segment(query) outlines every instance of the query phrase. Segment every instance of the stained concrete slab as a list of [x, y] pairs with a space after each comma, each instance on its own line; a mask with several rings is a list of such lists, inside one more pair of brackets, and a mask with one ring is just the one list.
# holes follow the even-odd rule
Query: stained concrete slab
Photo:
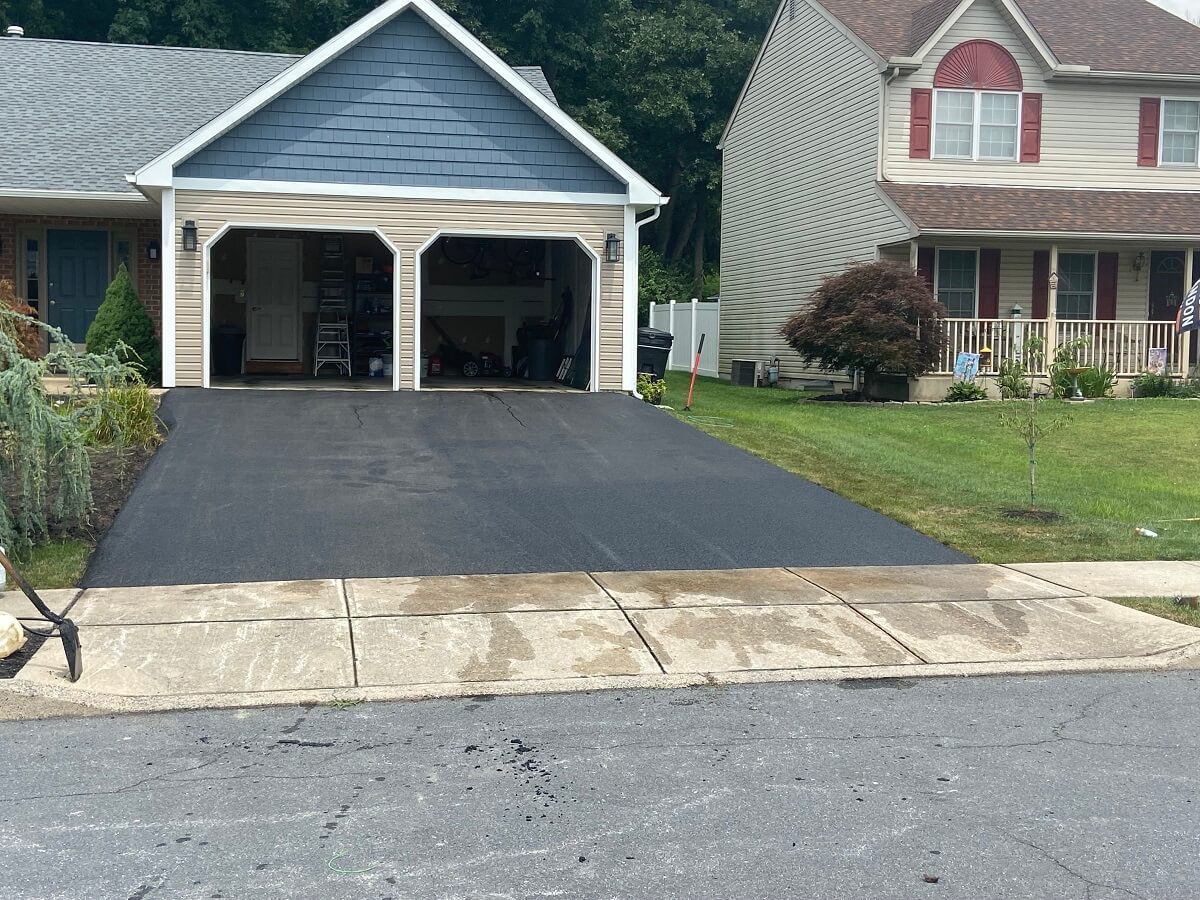
[[346, 618], [346, 608], [338, 582], [333, 580], [233, 584], [87, 589], [72, 610], [72, 616], [79, 625], [142, 625], [196, 622], [229, 622], [266, 620]]
[[1001, 566], [976, 564], [956, 566], [911, 566], [832, 568], [797, 568], [793, 571], [849, 603], [882, 603], [1030, 599], [1044, 599], [1083, 595], [1082, 592], [1048, 583]]
[[762, 568], [755, 569], [683, 571], [615, 572], [594, 573], [594, 577], [623, 608], [642, 609], [717, 606], [756, 606], [837, 603], [838, 599], [785, 568]]
[[931, 663], [1092, 659], [1146, 656], [1200, 643], [1200, 629], [1168, 621], [1090, 596], [1065, 599], [862, 605], [855, 608]]
[[[36, 609], [23, 592], [10, 586], [10, 589], [0, 594], [0, 613], [7, 613], [19, 619], [34, 620], [40, 619]], [[36, 593], [50, 609], [61, 614], [79, 594], [79, 589], [62, 589], [60, 590], [40, 590]]]
[[[82, 690], [122, 696], [212, 694], [352, 687], [354, 682], [349, 623], [344, 620], [328, 620], [194, 623], [171, 625], [98, 626], [81, 628], [85, 673], [76, 686]], [[18, 681], [48, 684], [65, 683], [67, 675], [60, 642], [47, 641], [17, 677]]]
[[426, 684], [653, 674], [661, 671], [642, 641], [620, 611], [556, 611], [504, 614], [421, 616], [355, 619], [352, 626], [360, 686]]
[[899, 645], [845, 606], [810, 605], [786, 607], [659, 609], [630, 612], [630, 617], [668, 673], [692, 673], [806, 667], [839, 666], [901, 665], [920, 662]]
[[568, 610], [614, 610], [616, 605], [586, 573], [568, 573], [471, 576], [442, 576], [346, 580], [346, 591], [352, 616], [362, 617]]
[[1013, 565], [1008, 568], [1051, 582], [1071, 587], [1094, 596], [1111, 597], [1193, 596], [1200, 595], [1200, 565], [1188, 562], [1150, 561], [1146, 562], [1099, 562], [1046, 563]]

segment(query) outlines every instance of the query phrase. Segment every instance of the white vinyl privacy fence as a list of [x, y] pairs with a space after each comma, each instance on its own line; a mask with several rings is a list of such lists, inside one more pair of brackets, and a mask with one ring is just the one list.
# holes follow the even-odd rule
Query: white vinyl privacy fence
[[649, 326], [670, 333], [675, 337], [668, 361], [668, 368], [690, 372], [701, 334], [706, 336], [699, 366], [699, 374], [718, 378], [720, 302], [693, 300], [684, 303], [650, 304]]

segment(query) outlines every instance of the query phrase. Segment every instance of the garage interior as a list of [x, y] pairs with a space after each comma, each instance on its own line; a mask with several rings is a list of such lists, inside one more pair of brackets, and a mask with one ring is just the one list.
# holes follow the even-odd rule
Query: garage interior
[[374, 234], [355, 232], [279, 231], [256, 229], [230, 229], [210, 250], [211, 385], [215, 387], [327, 387], [391, 390], [392, 354], [394, 254]]
[[423, 389], [452, 389], [511, 388], [551, 390], [589, 390], [592, 374], [593, 259], [572, 240], [554, 239], [443, 236], [422, 254], [420, 314], [421, 385]]

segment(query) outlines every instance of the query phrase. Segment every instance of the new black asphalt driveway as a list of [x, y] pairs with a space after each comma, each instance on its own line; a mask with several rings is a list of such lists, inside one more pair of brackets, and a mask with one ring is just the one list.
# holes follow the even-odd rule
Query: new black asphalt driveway
[[413, 575], [966, 562], [967, 558], [933, 540], [681, 423], [668, 414], [626, 396], [541, 393], [174, 391], [167, 394], [162, 413], [172, 432], [94, 556], [84, 583], [91, 587]]

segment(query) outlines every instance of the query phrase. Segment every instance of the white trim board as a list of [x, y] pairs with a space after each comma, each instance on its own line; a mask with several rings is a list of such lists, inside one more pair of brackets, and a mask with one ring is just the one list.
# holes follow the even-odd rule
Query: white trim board
[[279, 194], [302, 196], [365, 197], [393, 199], [505, 202], [562, 205], [628, 205], [628, 199], [624, 193], [566, 193], [562, 192], [445, 188], [438, 187], [367, 185], [358, 184], [189, 178], [175, 178], [174, 187], [178, 190]]
[[658, 190], [504, 62], [472, 34], [430, 0], [387, 0], [383, 4], [292, 65], [173, 147], [139, 169], [132, 177], [140, 187], [173, 187], [174, 167], [264, 107], [283, 93], [403, 12], [411, 9], [519, 97], [550, 124], [628, 186], [627, 200], [635, 204], [659, 205], [663, 199]]
[[[201, 387], [211, 388], [211, 251], [228, 232], [235, 229], [249, 230], [296, 231], [323, 233], [357, 233], [372, 234], [393, 254], [393, 390], [400, 390], [398, 350], [401, 316], [400, 306], [401, 296], [402, 256], [399, 249], [380, 228], [371, 226], [348, 226], [317, 222], [250, 222], [237, 221], [225, 223], [205, 241], [198, 252], [202, 253], [202, 334], [201, 338], [202, 370]], [[171, 270], [172, 298], [174, 300], [174, 266], [168, 271], [164, 260], [164, 273]], [[164, 300], [164, 334], [166, 329], [165, 304]], [[164, 216], [164, 233], [167, 220]], [[166, 279], [164, 275], [164, 298]]]
[[[416, 250], [414, 265], [415, 290], [414, 299], [414, 365], [413, 390], [421, 391], [421, 374], [422, 300], [423, 277], [422, 264], [424, 255], [444, 236], [471, 237], [486, 239], [514, 238], [571, 241], [584, 251], [592, 262], [591, 297], [590, 309], [591, 367], [588, 392], [600, 392], [600, 327], [602, 258], [579, 233], [483, 229], [439, 229]], [[394, 365], [394, 376], [397, 390], [399, 390], [399, 367]]]

